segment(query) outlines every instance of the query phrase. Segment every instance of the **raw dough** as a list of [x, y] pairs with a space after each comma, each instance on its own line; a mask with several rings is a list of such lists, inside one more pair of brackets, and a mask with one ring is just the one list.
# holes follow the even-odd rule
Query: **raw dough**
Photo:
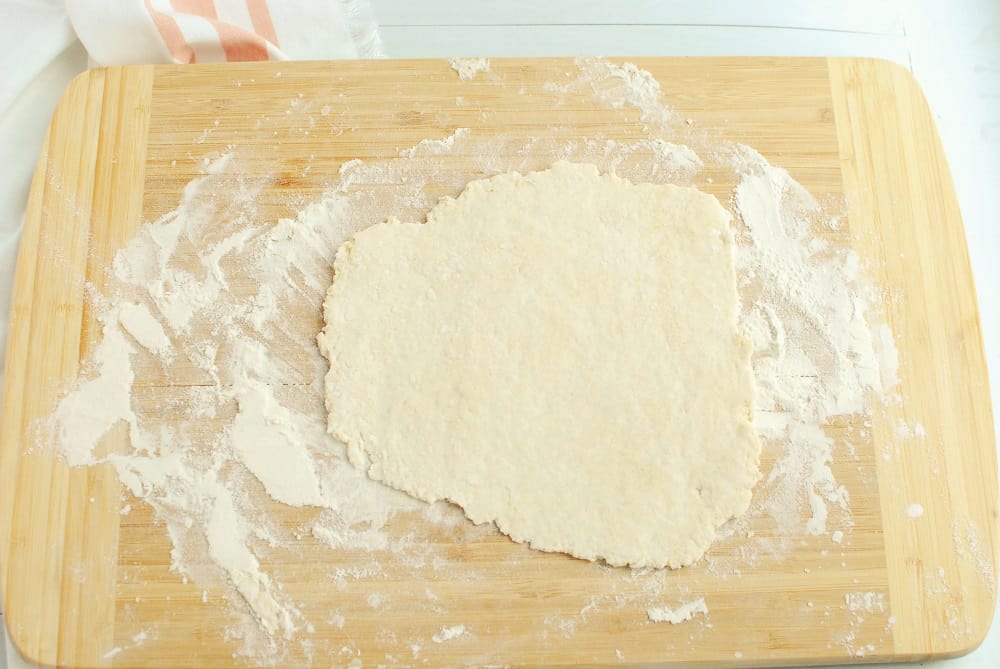
[[737, 332], [738, 301], [728, 214], [713, 197], [691, 188], [631, 183], [590, 166], [560, 162], [550, 170], [523, 175], [512, 173], [470, 183], [457, 199], [445, 198], [429, 213], [426, 224], [385, 223], [364, 230], [338, 249], [334, 281], [324, 302], [326, 327], [317, 340], [331, 367], [325, 383], [330, 432], [347, 444], [350, 461], [376, 479], [426, 501], [446, 498], [461, 506], [474, 523], [494, 522], [508, 536], [538, 549], [636, 567], [684, 566], [703, 556], [721, 523], [746, 510], [758, 473], [759, 443], [750, 421], [753, 387], [749, 347]]

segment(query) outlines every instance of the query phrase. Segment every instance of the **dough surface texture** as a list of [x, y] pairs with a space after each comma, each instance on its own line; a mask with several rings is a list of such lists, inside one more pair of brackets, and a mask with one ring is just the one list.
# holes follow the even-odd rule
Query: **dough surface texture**
[[586, 165], [559, 162], [549, 170], [523, 175], [512, 173], [470, 183], [457, 199], [444, 198], [428, 215], [426, 224], [384, 223], [363, 230], [338, 250], [333, 283], [324, 303], [326, 325], [317, 342], [331, 366], [325, 383], [330, 432], [346, 444], [349, 459], [372, 478], [426, 501], [451, 499], [476, 523], [494, 522], [505, 535], [536, 548], [629, 567], [680, 567], [703, 556], [721, 523], [746, 511], [757, 476], [760, 445], [750, 420], [754, 388], [749, 345], [737, 331], [738, 301], [729, 215], [714, 197], [691, 188], [629, 182]]

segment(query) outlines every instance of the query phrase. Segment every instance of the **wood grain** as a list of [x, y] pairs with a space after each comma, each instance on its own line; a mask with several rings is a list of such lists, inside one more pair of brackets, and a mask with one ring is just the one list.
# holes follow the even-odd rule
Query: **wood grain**
[[[893, 635], [897, 653], [903, 660], [960, 654], [983, 640], [995, 607], [995, 548], [997, 540], [996, 453], [991, 436], [993, 423], [976, 298], [960, 214], [946, 160], [929, 108], [912, 75], [899, 66], [868, 60], [832, 60], [830, 68], [851, 229], [860, 232], [855, 248], [870, 261], [880, 286], [907, 299], [887, 301], [888, 319], [896, 337], [901, 367], [901, 403], [890, 407], [873, 423], [875, 442], [891, 443], [898, 420], [911, 422], [933, 415], [935, 420], [924, 425], [933, 450], [900, 458], [876, 459], [891, 598], [894, 610], [909, 612], [898, 616]], [[913, 502], [923, 507], [927, 522], [915, 522], [903, 512]], [[928, 580], [937, 578], [950, 585], [943, 593], [928, 588]]]
[[[85, 314], [84, 278], [100, 286], [106, 262], [139, 223], [152, 68], [101, 69], [75, 78], [55, 112], [32, 185], [16, 273], [3, 412], [0, 426], [0, 505], [3, 515], [0, 534], [3, 593], [12, 639], [26, 657], [47, 664], [96, 667], [113, 642], [120, 486], [111, 466], [69, 470], [51, 451], [30, 448], [39, 421], [49, 414], [65, 381], [76, 376], [96, 327]], [[125, 445], [121, 434], [106, 440], [106, 448]]]
[[[535, 553], [494, 534], [472, 532], [460, 543], [442, 535], [434, 549], [476, 567], [482, 579], [408, 570], [381, 555], [385, 576], [340, 586], [328, 576], [333, 567], [366, 566], [373, 555], [332, 551], [306, 537], [294, 551], [276, 550], [265, 560], [315, 627], [282, 660], [291, 667], [316, 660], [345, 666], [351, 657], [335, 655], [348, 634], [366, 663], [449, 665], [594, 666], [618, 664], [643, 665], [695, 662], [715, 666], [871, 661], [944, 656], [968, 651], [986, 635], [995, 600], [997, 521], [996, 457], [981, 336], [962, 227], [946, 163], [927, 107], [910, 75], [882, 61], [803, 59], [642, 59], [635, 62], [655, 75], [674, 109], [708, 134], [752, 145], [820, 198], [846, 197], [851, 235], [835, 238], [858, 251], [889, 300], [888, 314], [900, 353], [900, 401], [872, 420], [870, 435], [850, 454], [838, 448], [831, 468], [850, 493], [854, 529], [842, 546], [824, 537], [803, 537], [780, 559], [721, 580], [702, 564], [670, 574], [670, 592], [704, 594], [711, 626], [651, 625], [642, 606], [580, 613], [588, 594], [608, 595], [608, 576], [597, 566], [561, 556]], [[482, 135], [544, 136], [555, 127], [627, 141], [641, 137], [643, 124], [633, 110], [602, 107], [586, 95], [558, 97], [544, 86], [575, 67], [570, 60], [493, 60], [490, 76], [462, 82], [443, 61], [348, 62], [108, 69], [87, 73], [73, 83], [56, 114], [35, 177], [18, 265], [0, 439], [0, 581], [13, 640], [29, 659], [69, 666], [237, 666], [236, 643], [223, 637], [234, 617], [223, 587], [204, 588], [170, 571], [170, 542], [147, 506], [122, 494], [112, 469], [71, 470], [33, 442], [36, 421], [44, 417], [101, 334], [84, 301], [84, 281], [101, 286], [104, 267], [142, 222], [173, 210], [183, 187], [200, 173], [203, 160], [236, 146], [245, 174], [269, 178], [258, 199], [262, 221], [288, 215], [321, 194], [344, 161], [394, 158], [400, 149], [465, 126]], [[399, 644], [383, 632], [423, 639], [456, 622], [474, 631], [457, 643], [427, 644], [418, 659], [399, 655]], [[854, 592], [885, 593], [886, 607], [857, 619], [844, 600]], [[144, 369], [144, 401], [154, 405], [181, 381]], [[447, 166], [470, 179], [483, 173], [472, 155], [448, 156]], [[720, 172], [699, 186], [727, 202], [734, 179]], [[924, 425], [927, 439], [902, 443], [897, 420]], [[711, 550], [717, 556], [736, 555], [739, 541], [722, 541]], [[342, 630], [328, 620], [332, 603], [351, 622]], [[448, 603], [447, 616], [427, 605], [426, 590]], [[374, 592], [388, 597], [389, 606], [375, 611], [366, 600]], [[107, 449], [125, 449], [124, 434], [105, 440]], [[905, 513], [912, 502], [926, 509], [919, 521]], [[282, 517], [293, 527], [305, 511], [291, 509]], [[542, 165], [556, 157], [542, 151], [532, 158]], [[882, 458], [887, 448], [902, 449], [900, 457]], [[120, 516], [122, 498], [134, 509]], [[842, 424], [834, 432], [868, 426]]]

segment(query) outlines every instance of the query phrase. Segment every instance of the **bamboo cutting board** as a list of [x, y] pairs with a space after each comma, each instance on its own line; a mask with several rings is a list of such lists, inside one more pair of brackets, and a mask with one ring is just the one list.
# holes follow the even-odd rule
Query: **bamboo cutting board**
[[[562, 555], [532, 554], [503, 579], [453, 582], [443, 573], [433, 586], [457, 617], [446, 621], [421, 603], [423, 583], [393, 582], [395, 606], [379, 613], [364, 605], [364, 588], [343, 592], [317, 573], [341, 557], [306, 538], [296, 557], [271, 566], [315, 624], [289, 652], [284, 664], [585, 666], [696, 663], [717, 666], [912, 660], [961, 654], [978, 645], [989, 628], [996, 596], [997, 526], [996, 451], [979, 321], [961, 220], [945, 160], [927, 104], [908, 72], [886, 62], [845, 59], [637, 59], [662, 84], [668, 104], [705, 131], [753, 146], [819, 197], [845, 197], [851, 235], [843, 237], [874, 270], [879, 289], [902, 297], [885, 306], [899, 351], [900, 400], [873, 416], [870, 434], [852, 457], [836, 452], [832, 468], [850, 493], [854, 527], [849, 541], [835, 545], [826, 537], [805, 537], [781, 562], [720, 580], [696, 566], [672, 574], [688, 592], [704, 595], [710, 614], [697, 624], [650, 624], [643, 608], [587, 617], [577, 603], [603, 572]], [[170, 542], [146, 505], [125, 496], [108, 466], [71, 470], [44, 448], [29, 449], [33, 421], [45, 416], [100, 335], [84, 298], [84, 280], [102, 287], [108, 262], [141, 224], [170, 211], [206, 156], [239, 145], [248, 173], [277, 175], [259, 197], [264, 216], [278, 219], [318, 196], [343, 161], [391, 156], [423, 139], [445, 137], [456, 127], [539, 135], [555, 124], [629, 140], [643, 126], [635, 111], [601, 106], [584, 98], [556, 109], [544, 84], [574, 68], [573, 60], [493, 60], [489, 75], [463, 82], [442, 60], [113, 68], [85, 73], [73, 82], [56, 112], [33, 182], [17, 271], [0, 437], [0, 560], [4, 608], [15, 645], [31, 660], [67, 666], [203, 667], [242, 664], [224, 633], [228, 620], [222, 591], [208, 593], [170, 571]], [[425, 635], [460, 621], [472, 632], [453, 643], [432, 644], [410, 657], [383, 630]], [[502, 536], [456, 547], [457, 555], [482, 567], [484, 574], [516, 549]], [[877, 457], [901, 419], [925, 426], [924, 446], [892, 459]], [[352, 611], [352, 627], [340, 629], [320, 613], [334, 601]], [[851, 593], [876, 593], [879, 606], [849, 607]], [[539, 629], [539, 620], [573, 619], [572, 632]], [[734, 183], [719, 182], [704, 187], [726, 202]], [[361, 655], [337, 655], [347, 635]], [[904, 512], [916, 500], [925, 508], [919, 520]]]

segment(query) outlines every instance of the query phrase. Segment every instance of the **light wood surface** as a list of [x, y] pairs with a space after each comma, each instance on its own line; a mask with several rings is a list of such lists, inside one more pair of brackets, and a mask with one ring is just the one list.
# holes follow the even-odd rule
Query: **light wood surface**
[[[335, 601], [351, 620], [350, 634], [368, 664], [580, 666], [626, 664], [702, 663], [716, 666], [871, 661], [953, 655], [973, 648], [988, 630], [996, 594], [997, 484], [990, 398], [965, 240], [947, 168], [927, 105], [908, 73], [880, 61], [803, 59], [640, 59], [635, 63], [653, 73], [678, 112], [708, 132], [754, 146], [819, 197], [846, 197], [851, 235], [839, 240], [861, 253], [882, 289], [901, 296], [887, 307], [900, 354], [901, 400], [873, 417], [870, 435], [852, 455], [838, 448], [832, 468], [850, 493], [854, 528], [842, 546], [824, 537], [803, 537], [783, 560], [721, 580], [700, 564], [671, 574], [675, 591], [705, 595], [712, 625], [649, 625], [642, 607], [582, 616], [579, 597], [605, 588], [606, 574], [590, 563], [529, 551], [495, 535], [441, 548], [477, 565], [484, 578], [471, 582], [436, 573], [430, 581], [401, 577], [339, 589], [326, 575], [334, 565], [366, 565], [369, 555], [337, 553], [305, 538], [300, 548], [270, 556], [288, 592], [317, 627], [301, 632], [328, 665], [348, 662], [335, 654], [345, 635], [323, 615]], [[493, 60], [490, 76], [464, 82], [441, 60], [109, 69], [84, 74], [72, 84], [55, 116], [33, 185], [17, 274], [0, 439], [0, 582], [13, 640], [26, 656], [45, 663], [78, 666], [228, 666], [239, 663], [223, 633], [230, 622], [222, 588], [207, 592], [170, 571], [170, 542], [147, 506], [122, 495], [112, 469], [69, 470], [42, 447], [29, 450], [34, 421], [44, 416], [99, 336], [84, 301], [84, 280], [101, 285], [103, 267], [142, 222], [174, 209], [183, 186], [199, 174], [201, 158], [237, 145], [247, 173], [275, 177], [260, 195], [261, 218], [284, 216], [320, 194], [343, 161], [387, 157], [423, 139], [445, 137], [455, 127], [538, 136], [557, 125], [624, 140], [638, 138], [641, 126], [633, 111], [603, 108], [585, 97], [557, 110], [543, 84], [575, 66], [568, 60]], [[465, 640], [425, 649], [419, 660], [398, 656], [381, 629], [429, 637], [443, 626], [461, 622], [476, 632]], [[894, 442], [899, 418], [924, 425], [926, 439], [897, 459], [877, 456]], [[886, 606], [859, 619], [844, 602], [852, 592], [884, 593]], [[423, 605], [427, 582], [449, 606], [447, 619]], [[378, 612], [366, 604], [367, 593], [391, 591], [395, 606]], [[702, 187], [726, 201], [734, 184], [721, 175]], [[458, 155], [453, 167], [479, 177], [472, 156]], [[290, 650], [289, 666], [308, 662], [305, 645]], [[551, 619], [576, 621], [571, 636], [548, 624]], [[915, 501], [926, 510], [919, 524], [904, 512]], [[155, 633], [138, 645], [132, 637], [151, 628]], [[311, 105], [289, 106], [301, 94]], [[125, 448], [122, 434], [108, 448]]]

